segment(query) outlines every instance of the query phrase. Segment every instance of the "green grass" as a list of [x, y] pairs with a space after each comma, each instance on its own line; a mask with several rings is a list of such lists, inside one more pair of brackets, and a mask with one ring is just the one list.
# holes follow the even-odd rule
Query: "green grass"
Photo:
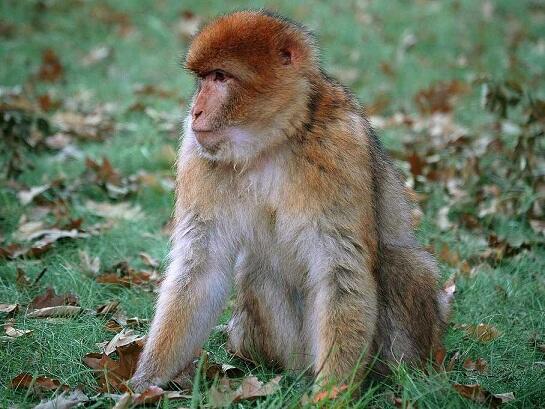
[[[118, 1], [43, 2], [7, 0], [0, 3], [0, 22], [13, 25], [13, 34], [0, 40], [0, 86], [9, 87], [25, 84], [25, 93], [30, 99], [47, 92], [62, 101], [90, 91], [89, 106], [113, 103], [115, 122], [131, 125], [131, 130], [120, 130], [104, 142], [79, 142], [78, 147], [94, 160], [105, 156], [125, 177], [143, 169], [151, 173], [173, 174], [172, 165], [162, 153], [165, 145], [176, 147], [177, 136], [163, 131], [146, 114], [126, 110], [137, 101], [144, 101], [148, 107], [182, 116], [193, 89], [193, 80], [179, 66], [188, 42], [177, 37], [175, 28], [181, 12], [188, 9], [205, 19], [236, 8], [268, 7], [303, 22], [317, 33], [325, 67], [345, 79], [364, 104], [370, 105], [381, 97], [388, 101], [381, 116], [400, 111], [415, 113], [414, 94], [440, 80], [460, 79], [473, 85], [470, 93], [455, 105], [455, 119], [477, 138], [493, 120], [480, 105], [477, 78], [514, 79], [531, 89], [536, 97], [545, 97], [545, 8], [536, 1], [495, 0], [492, 18], [484, 16], [481, 3], [470, 0], [446, 1], [310, 1], [226, 2]], [[326, 407], [393, 407], [392, 393], [421, 408], [451, 408], [479, 406], [457, 395], [451, 383], [479, 383], [494, 393], [513, 392], [516, 399], [506, 406], [523, 408], [540, 407], [545, 397], [545, 355], [530, 344], [531, 336], [545, 337], [545, 247], [536, 243], [524, 251], [458, 281], [452, 324], [444, 339], [450, 356], [457, 350], [462, 358], [449, 374], [433, 372], [427, 374], [401, 367], [389, 378], [366, 388], [358, 401], [343, 396]], [[100, 257], [105, 268], [122, 259], [141, 267], [138, 253], [144, 251], [163, 261], [168, 249], [168, 237], [160, 232], [173, 210], [173, 193], [145, 186], [128, 199], [141, 206], [147, 217], [137, 222], [120, 222], [103, 234], [84, 239], [57, 243], [53, 249], [38, 259], [0, 260], [0, 303], [27, 303], [47, 286], [79, 295], [81, 307], [92, 308], [115, 298], [130, 317], [152, 318], [154, 294], [134, 286], [130, 289], [101, 285], [82, 273], [78, 249]], [[36, 398], [8, 388], [11, 378], [22, 372], [54, 377], [72, 386], [83, 384], [91, 396], [95, 383], [90, 370], [80, 361], [87, 352], [99, 351], [94, 344], [113, 337], [104, 328], [104, 319], [86, 315], [70, 320], [32, 320], [19, 313], [16, 318], [16, 327], [33, 330], [32, 335], [0, 344], [0, 406], [34, 406]], [[444, 233], [435, 226], [436, 212], [446, 201], [442, 186], [433, 185], [426, 187], [429, 198], [424, 207], [425, 217], [418, 234], [423, 243], [438, 247], [444, 243], [468, 259], [484, 247], [476, 233], [461, 227]], [[85, 168], [83, 159], [57, 162], [52, 151], [27, 151], [26, 158], [31, 165], [16, 180], [31, 187], [65, 176], [68, 182], [79, 177]], [[284, 374], [281, 392], [260, 401], [240, 403], [235, 407], [296, 407], [310, 384], [293, 374]], [[31, 210], [20, 205], [13, 188], [0, 178], [0, 238], [9, 243], [21, 215]], [[271, 368], [248, 366], [225, 352], [223, 334], [213, 333], [205, 348], [210, 351], [213, 360], [232, 363], [265, 381], [275, 376]], [[86, 226], [100, 220], [85, 208], [86, 199], [108, 200], [104, 192], [88, 185], [67, 199], [72, 217], [83, 217]], [[59, 55], [65, 70], [64, 80], [53, 84], [34, 80], [45, 48], [51, 48]], [[133, 34], [120, 38], [117, 25], [92, 17], [105, 6], [126, 13], [135, 29]], [[472, 324], [491, 323], [503, 334], [489, 343], [480, 343], [466, 336], [455, 324]], [[16, 267], [23, 268], [32, 279], [46, 266], [47, 270], [37, 289], [19, 289], [15, 283]], [[173, 98], [141, 97], [134, 93], [134, 84], [151, 84], [175, 92]], [[89, 67], [82, 64], [82, 58], [97, 45], [112, 46], [112, 57]], [[388, 148], [398, 150], [405, 131], [398, 127], [379, 132]], [[460, 364], [467, 358], [485, 358], [490, 368], [483, 374], [467, 373]], [[525, 221], [518, 218], [498, 229], [528, 233]], [[207, 382], [203, 382], [192, 404], [207, 404]], [[403, 52], [400, 45], [409, 34], [417, 38], [414, 46]], [[444, 279], [456, 270], [445, 264], [440, 267]], [[108, 407], [112, 402], [104, 397], [92, 407]], [[162, 402], [160, 407], [179, 407], [179, 402]], [[349, 70], [356, 70], [357, 75], [348, 79]], [[228, 310], [221, 319], [228, 320]]]

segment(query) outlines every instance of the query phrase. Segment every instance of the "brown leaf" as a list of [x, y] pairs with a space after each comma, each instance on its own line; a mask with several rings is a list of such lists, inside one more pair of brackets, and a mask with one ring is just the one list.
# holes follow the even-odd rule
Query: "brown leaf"
[[99, 283], [108, 284], [115, 284], [129, 287], [132, 285], [140, 285], [149, 283], [152, 277], [150, 273], [137, 271], [129, 266], [127, 262], [123, 260], [123, 262], [118, 263], [112, 267], [106, 272], [96, 277], [96, 281]]
[[209, 390], [209, 395], [210, 403], [211, 407], [215, 408], [219, 408], [224, 407], [231, 405], [236, 397], [236, 393], [231, 387], [229, 379], [223, 377], [218, 383], [212, 386]]
[[143, 348], [144, 343], [143, 339], [139, 339], [129, 344], [116, 349], [119, 359], [115, 360], [103, 353], [91, 353], [86, 355], [83, 359], [84, 364], [94, 370], [99, 384], [100, 391], [107, 392], [109, 388], [123, 392], [129, 391], [125, 383], [132, 377], [136, 369], [138, 358]]
[[101, 22], [106, 24], [115, 26], [117, 29], [117, 34], [122, 37], [127, 37], [135, 31], [135, 28], [131, 20], [131, 17], [126, 13], [119, 11], [115, 9], [111, 6], [104, 4], [97, 4], [91, 11], [91, 16], [95, 18]]
[[483, 388], [478, 384], [460, 384], [456, 383], [452, 385], [456, 391], [462, 396], [473, 401], [478, 403], [485, 404], [493, 408], [497, 407], [504, 403], [511, 401], [515, 399], [513, 393], [493, 394]]
[[139, 255], [143, 262], [148, 266], [153, 268], [157, 268], [159, 266], [159, 262], [154, 258], [147, 253], [143, 252], [140, 252]]
[[136, 205], [134, 206], [127, 202], [122, 202], [115, 204], [104, 202], [96, 202], [88, 200], [85, 205], [88, 210], [98, 216], [106, 218], [128, 220], [133, 221], [142, 218], [143, 214], [140, 206]]
[[88, 233], [82, 232], [76, 229], [66, 230], [55, 228], [50, 228], [34, 232], [26, 238], [29, 241], [34, 241], [29, 249], [27, 250], [26, 255], [32, 255], [34, 256], [39, 255], [46, 251], [57, 241], [65, 239], [71, 239], [86, 238], [90, 236]]
[[58, 108], [61, 104], [61, 102], [57, 100], [53, 100], [53, 99], [50, 94], [46, 93], [46, 94], [39, 95], [37, 98], [38, 104], [41, 110], [45, 112], [48, 112]]
[[218, 384], [212, 386], [209, 391], [210, 403], [212, 407], [221, 407], [228, 406], [232, 403], [238, 402], [242, 400], [252, 400], [261, 397], [268, 396], [277, 392], [280, 387], [279, 383], [282, 377], [278, 376], [274, 378], [266, 384], [260, 381], [255, 376], [243, 378], [241, 385], [235, 391], [231, 388], [231, 384], [228, 378], [221, 378]]
[[82, 312], [82, 308], [77, 306], [65, 305], [56, 306], [37, 309], [31, 312], [26, 315], [27, 318], [64, 318], [73, 317], [78, 315]]
[[96, 47], [89, 51], [89, 53], [83, 57], [82, 62], [83, 66], [89, 66], [94, 65], [107, 59], [112, 56], [113, 52], [113, 48], [105, 45], [101, 45]]
[[33, 201], [35, 197], [39, 196], [46, 191], [51, 188], [51, 184], [44, 184], [46, 185], [34, 186], [27, 190], [22, 190], [17, 193], [17, 197], [22, 205], [26, 205]]
[[16, 315], [19, 309], [19, 304], [0, 304], [0, 314], [6, 314], [7, 319], [8, 318], [13, 316]]
[[531, 227], [536, 234], [541, 234], [545, 236], [545, 221], [539, 220], [530, 220], [529, 222]]
[[467, 93], [471, 90], [468, 85], [458, 80], [454, 80], [449, 82], [439, 82], [426, 89], [419, 91], [414, 98], [420, 112], [429, 114], [430, 113], [440, 112], [445, 113], [452, 111], [454, 102], [457, 97]]
[[110, 183], [114, 184], [119, 185], [121, 181], [121, 177], [119, 173], [114, 169], [109, 160], [105, 157], [103, 157], [101, 165], [87, 156], [85, 163], [87, 169], [94, 173], [95, 177], [95, 181], [101, 183]]
[[124, 329], [124, 330], [114, 336], [114, 338], [105, 344], [102, 352], [109, 356], [115, 352], [119, 348], [130, 344], [136, 342], [138, 342], [145, 337], [140, 336], [136, 334], [131, 330]]
[[475, 362], [471, 358], [467, 358], [464, 362], [463, 364], [463, 368], [469, 371], [476, 371], [480, 373], [485, 373], [488, 367], [487, 361], [482, 358], [478, 358]]
[[11, 321], [14, 321], [12, 320], [11, 320], [4, 324], [4, 328], [6, 336], [13, 338], [17, 338], [26, 335], [30, 334], [34, 331], [30, 330], [23, 330], [14, 328]]
[[64, 150], [63, 153], [67, 151], [63, 149], [68, 147], [73, 141], [70, 135], [60, 132], [46, 138], [45, 143], [48, 148], [54, 150]]
[[176, 31], [181, 40], [188, 41], [198, 30], [201, 23], [201, 18], [193, 13], [193, 12], [188, 10], [184, 10], [181, 14], [176, 27]]
[[419, 156], [416, 152], [412, 152], [406, 159], [409, 163], [410, 167], [410, 170], [413, 176], [416, 177], [423, 174], [423, 169], [426, 164], [426, 161]]
[[237, 378], [243, 376], [243, 371], [236, 367], [228, 364], [224, 364], [212, 362], [206, 362], [203, 365], [203, 371], [205, 372], [207, 379], [213, 380], [216, 376], [220, 378], [224, 377], [231, 378]]
[[35, 233], [44, 229], [45, 225], [42, 221], [24, 221], [20, 223], [16, 231], [14, 232], [13, 237], [16, 241], [28, 241], [30, 237], [34, 235]]
[[107, 315], [112, 314], [116, 312], [120, 303], [119, 301], [114, 301], [98, 306], [95, 311], [96, 311], [97, 315]]
[[460, 356], [460, 352], [458, 351], [456, 351], [451, 358], [445, 368], [446, 372], [449, 372], [453, 370], [455, 365], [458, 360]]
[[250, 377], [247, 377], [243, 379], [241, 384], [237, 390], [236, 393], [235, 401], [253, 399], [266, 396], [273, 394], [278, 391], [280, 387], [279, 383], [282, 378], [281, 376], [277, 376], [267, 383], [265, 385], [254, 376]]
[[29, 308], [34, 309], [39, 309], [48, 307], [52, 307], [66, 305], [70, 305], [75, 306], [79, 305], [78, 298], [73, 293], [68, 293], [57, 295], [52, 287], [48, 287], [43, 294], [35, 297], [29, 305]]
[[433, 352], [434, 356], [434, 360], [433, 360], [435, 368], [440, 368], [444, 367], [444, 365], [446, 358], [447, 352], [443, 345], [436, 346]]
[[100, 270], [100, 266], [101, 262], [99, 256], [92, 257], [84, 250], [78, 250], [79, 257], [80, 261], [80, 266], [83, 272], [91, 276], [96, 276]]
[[327, 390], [321, 391], [315, 394], [313, 398], [313, 403], [318, 403], [325, 400], [333, 400], [337, 398], [339, 394], [340, 393], [348, 389], [348, 386], [345, 384], [343, 384], [339, 386], [334, 386], [331, 390]]
[[89, 401], [89, 399], [80, 389], [76, 389], [68, 393], [65, 391], [58, 396], [53, 399], [40, 402], [34, 409], [69, 409], [76, 406]]
[[476, 325], [472, 325], [464, 324], [460, 326], [466, 333], [469, 336], [481, 342], [489, 342], [497, 338], [501, 335], [501, 332], [491, 325], [481, 323]]
[[68, 111], [55, 113], [52, 119], [53, 123], [64, 133], [83, 140], [100, 141], [104, 140], [109, 137], [114, 129], [114, 124], [111, 118], [98, 108], [93, 112], [85, 114]]
[[32, 284], [31, 280], [28, 277], [23, 269], [18, 267], [16, 271], [16, 286], [19, 288], [26, 288], [31, 286]]
[[51, 82], [55, 82], [62, 78], [64, 70], [59, 58], [53, 50], [48, 48], [42, 54], [42, 63], [39, 70], [38, 75], [39, 79], [43, 81]]
[[12, 379], [10, 384], [11, 388], [16, 389], [30, 389], [35, 394], [40, 394], [44, 392], [55, 391], [61, 389], [67, 390], [70, 388], [66, 385], [62, 384], [59, 380], [47, 377], [48, 376], [41, 376], [34, 378], [31, 374], [27, 373], [23, 373], [18, 375]]
[[163, 396], [165, 392], [163, 389], [157, 386], [151, 386], [144, 391], [138, 394], [133, 395], [132, 404], [137, 406], [140, 405], [155, 403], [159, 401]]
[[145, 96], [156, 96], [162, 98], [171, 98], [177, 95], [175, 92], [164, 89], [152, 84], [141, 84], [136, 86], [134, 91], [136, 95]]
[[460, 258], [457, 252], [452, 251], [448, 246], [449, 245], [443, 245], [439, 254], [439, 258], [443, 261], [452, 266], [456, 266], [460, 263]]

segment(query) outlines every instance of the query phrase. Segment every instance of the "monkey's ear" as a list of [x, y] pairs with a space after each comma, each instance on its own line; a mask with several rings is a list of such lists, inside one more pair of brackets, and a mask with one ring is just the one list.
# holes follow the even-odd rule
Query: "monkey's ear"
[[280, 50], [280, 55], [281, 61], [283, 65], [288, 65], [292, 64], [292, 51], [288, 48], [284, 48]]
[[288, 65], [299, 66], [304, 63], [306, 58], [307, 54], [304, 49], [299, 43], [293, 42], [294, 43], [289, 43], [281, 48], [279, 52], [280, 56], [280, 60], [282, 64], [288, 66]]

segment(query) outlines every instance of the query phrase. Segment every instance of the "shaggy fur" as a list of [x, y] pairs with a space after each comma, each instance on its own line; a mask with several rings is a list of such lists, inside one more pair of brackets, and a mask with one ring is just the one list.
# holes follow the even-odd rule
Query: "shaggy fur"
[[237, 292], [233, 316], [228, 327], [230, 349], [243, 356], [263, 358], [280, 367], [299, 370], [309, 367], [320, 377], [339, 380], [351, 374], [355, 366], [361, 362], [360, 375], [375, 356], [379, 371], [385, 371], [389, 362], [421, 362], [440, 341], [443, 324], [437, 286], [437, 267], [433, 257], [416, 242], [410, 223], [411, 207], [404, 195], [404, 187], [353, 95], [320, 70], [313, 38], [306, 30], [287, 20], [264, 12], [244, 11], [218, 18], [197, 34], [187, 54], [186, 67], [201, 77], [218, 68], [233, 75], [235, 85], [217, 118], [211, 118], [222, 133], [222, 143], [213, 151], [205, 150], [197, 142], [188, 116], [177, 168], [176, 210], [171, 262], [163, 282], [150, 334], [133, 382], [138, 388], [167, 381], [188, 363], [205, 340], [222, 309], [233, 284]]

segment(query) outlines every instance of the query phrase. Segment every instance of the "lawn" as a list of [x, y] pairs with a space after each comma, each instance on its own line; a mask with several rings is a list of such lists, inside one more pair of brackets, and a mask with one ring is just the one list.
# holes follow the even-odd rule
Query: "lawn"
[[[426, 372], [400, 366], [386, 380], [370, 382], [356, 399], [347, 392], [312, 398], [309, 379], [236, 358], [225, 351], [225, 336], [219, 325], [211, 335], [193, 381], [181, 388], [180, 399], [164, 397], [151, 404], [163, 408], [213, 406], [225, 398], [224, 385], [234, 388], [252, 376], [265, 383], [281, 374], [279, 388], [259, 399], [237, 399], [231, 407], [363, 407], [446, 408], [498, 406], [527, 408], [544, 406], [545, 383], [545, 5], [539, 1], [431, 1], [271, 1], [267, 2], [219, 1], [2, 1], [0, 5], [0, 312], [4, 330], [0, 335], [0, 407], [30, 407], [78, 386], [87, 397], [86, 407], [111, 407], [121, 396], [112, 380], [104, 383], [89, 365], [89, 353], [102, 353], [98, 343], [111, 340], [117, 333], [144, 335], [153, 312], [154, 293], [168, 253], [169, 221], [173, 207], [173, 166], [183, 117], [195, 83], [180, 65], [192, 33], [201, 22], [232, 9], [268, 7], [303, 23], [315, 32], [322, 49], [323, 66], [355, 92], [367, 109], [381, 138], [405, 176], [420, 206], [418, 237], [440, 259], [442, 279], [455, 278], [456, 290], [452, 317], [445, 338], [445, 351]], [[111, 302], [119, 303], [115, 312], [97, 308]], [[18, 375], [28, 373], [33, 382], [14, 382]], [[39, 298], [50, 287], [61, 296]], [[130, 339], [122, 349], [138, 348]], [[51, 316], [35, 319], [36, 310]], [[228, 307], [218, 325], [229, 319]], [[124, 359], [115, 351], [109, 359]]]

